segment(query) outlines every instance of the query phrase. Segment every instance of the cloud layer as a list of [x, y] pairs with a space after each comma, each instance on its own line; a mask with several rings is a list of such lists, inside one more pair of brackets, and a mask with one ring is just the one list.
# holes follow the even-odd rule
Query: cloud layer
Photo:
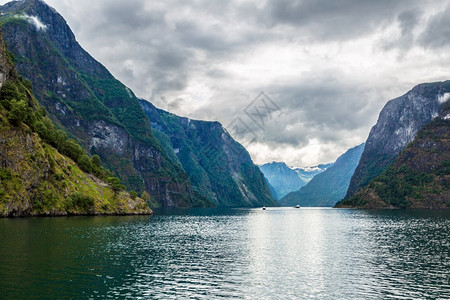
[[[340, 1], [310, 0], [306, 1], [280, 0], [253, 1], [241, 0], [221, 1], [199, 0], [194, 1], [96, 0], [46, 0], [65, 17], [83, 47], [108, 68], [119, 79], [134, 90], [136, 94], [151, 101], [158, 106], [178, 114], [198, 119], [217, 120], [226, 126], [239, 118], [251, 127], [251, 134], [236, 136], [249, 150], [255, 162], [284, 161], [291, 165], [304, 166], [333, 161], [346, 150], [364, 141], [386, 101], [404, 93], [418, 83], [449, 79], [450, 45], [450, 1], [388, 0], [344, 0]], [[255, 125], [243, 110], [263, 90], [280, 109], [262, 128]]]

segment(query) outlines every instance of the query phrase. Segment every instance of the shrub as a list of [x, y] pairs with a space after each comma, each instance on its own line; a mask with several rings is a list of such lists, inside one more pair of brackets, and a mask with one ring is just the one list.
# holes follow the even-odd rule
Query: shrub
[[8, 114], [8, 119], [14, 123], [15, 124], [19, 124], [24, 121], [27, 116], [28, 112], [27, 107], [28, 109], [27, 103], [23, 101], [18, 101], [14, 99], [10, 102], [11, 108]]
[[12, 178], [12, 174], [10, 170], [5, 168], [0, 168], [0, 180], [7, 180]]
[[76, 192], [70, 196], [67, 203], [66, 204], [66, 209], [79, 209], [85, 211], [87, 211], [93, 208], [94, 204], [94, 200], [92, 197], [84, 195], [80, 192]]
[[76, 161], [78, 161], [78, 158], [85, 153], [83, 149], [81, 147], [75, 140], [71, 139], [68, 140], [67, 139], [62, 147], [62, 152], [71, 158]]
[[99, 156], [98, 155], [94, 155], [91, 157], [91, 161], [92, 165], [97, 166], [95, 167], [99, 167], [103, 166], [101, 164], [101, 160]]
[[85, 153], [78, 158], [77, 162], [80, 168], [84, 171], [88, 172], [88, 173], [92, 171], [92, 167], [90, 159]]
[[137, 192], [135, 191], [130, 191], [130, 196], [133, 200], [136, 199], [137, 195]]
[[121, 184], [120, 179], [116, 177], [108, 177], [107, 180], [111, 185], [112, 189], [116, 192], [125, 190], [125, 186]]
[[19, 94], [16, 86], [13, 82], [9, 81], [7, 81], [2, 87], [1, 91], [0, 96], [1, 101], [4, 107], [9, 110], [10, 108], [10, 104], [13, 99], [17, 99], [19, 98]]

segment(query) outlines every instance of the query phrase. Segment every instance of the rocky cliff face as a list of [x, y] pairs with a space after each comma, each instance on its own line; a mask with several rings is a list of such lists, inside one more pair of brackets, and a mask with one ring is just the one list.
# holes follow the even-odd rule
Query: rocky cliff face
[[450, 208], [450, 103], [446, 102], [439, 116], [420, 130], [413, 142], [408, 145], [400, 154], [392, 165], [387, 168], [382, 174], [371, 181], [368, 186], [359, 191], [353, 196], [340, 202], [337, 207], [380, 208]]
[[266, 205], [277, 205], [272, 197], [268, 186], [259, 168], [255, 166], [246, 150], [229, 135], [220, 123], [192, 120], [188, 118], [180, 117], [157, 108], [145, 100], [141, 100], [140, 104], [149, 118], [156, 136], [160, 139], [167, 152], [180, 162], [187, 173], [197, 192], [212, 200], [217, 206], [240, 207], [250, 207]]
[[[12, 62], [12, 55], [7, 51], [0, 33], [0, 184], [0, 217], [46, 215], [89, 214], [149, 214], [151, 211], [145, 201], [136, 197], [131, 197], [129, 193], [114, 189], [111, 185], [93, 175], [82, 171], [75, 162], [44, 141], [38, 133], [38, 129], [48, 124], [47, 129], [54, 125], [41, 111], [37, 102], [30, 92], [29, 83], [18, 76]], [[65, 136], [61, 136], [58, 140], [60, 144], [71, 145]], [[57, 131], [50, 132], [55, 136]]]
[[308, 184], [297, 191], [290, 193], [280, 200], [280, 204], [283, 206], [291, 206], [295, 205], [319, 207], [331, 207], [344, 197], [349, 185], [352, 176], [359, 162], [364, 149], [365, 144], [362, 144], [349, 150], [338, 158], [335, 163], [323, 172], [315, 176]]
[[450, 87], [450, 81], [443, 82], [431, 83], [418, 85], [406, 94], [388, 102], [380, 113], [377, 123], [372, 129], [366, 142], [366, 146], [358, 166], [352, 178], [346, 197], [347, 198], [351, 197], [357, 191], [368, 184], [370, 180], [381, 174], [384, 169], [393, 162], [395, 158], [414, 138], [419, 130], [428, 123], [438, 116], [444, 99], [449, 97]]
[[128, 188], [139, 192], [148, 191], [162, 206], [191, 206], [197, 201], [187, 176], [179, 164], [172, 161], [153, 135], [149, 121], [140, 107], [137, 99], [131, 91], [118, 81], [99, 63], [81, 48], [64, 19], [53, 9], [40, 0], [13, 1], [0, 7], [0, 20], [3, 24], [4, 37], [15, 56], [18, 72], [32, 81], [36, 98], [46, 107], [52, 120], [76, 137], [91, 154], [98, 154], [106, 166], [114, 172]]

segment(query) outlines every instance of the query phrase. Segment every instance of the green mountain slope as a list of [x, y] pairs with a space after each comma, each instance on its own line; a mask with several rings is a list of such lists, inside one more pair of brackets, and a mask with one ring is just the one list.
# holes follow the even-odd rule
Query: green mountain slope
[[441, 114], [422, 129], [417, 135], [413, 142], [408, 145], [399, 155], [393, 164], [386, 169], [382, 174], [371, 181], [367, 187], [358, 192], [352, 197], [344, 200], [336, 206], [341, 207], [376, 208], [450, 208], [450, 103], [448, 102], [444, 105]]
[[173, 160], [179, 161], [189, 176], [190, 180], [198, 193], [210, 199], [218, 206], [235, 207], [276, 206], [277, 202], [273, 199], [269, 188], [262, 173], [256, 165], [254, 165], [247, 151], [229, 135], [219, 122], [210, 122], [194, 120], [177, 116], [157, 108], [146, 100], [141, 100], [140, 103], [151, 122], [155, 134], [169, 153], [173, 156]]
[[297, 191], [288, 194], [279, 201], [282, 206], [291, 206], [295, 205], [319, 207], [322, 206], [329, 207], [333, 206], [344, 197], [349, 185], [352, 176], [357, 166], [364, 148], [365, 144], [362, 144], [349, 150], [338, 158], [334, 164], [323, 172], [315, 176], [308, 184]]
[[[119, 177], [129, 190], [134, 190], [140, 193], [146, 191], [163, 206], [180, 206], [205, 205], [207, 200], [195, 196], [187, 175], [179, 164], [171, 160], [168, 154], [154, 136], [148, 119], [142, 110], [136, 97], [130, 90], [112, 76], [108, 70], [81, 48], [64, 19], [53, 9], [40, 0], [12, 1], [0, 7], [0, 20], [3, 24], [4, 37], [15, 57], [18, 72], [33, 83], [35, 96], [46, 108], [51, 119], [60, 127], [64, 129], [79, 141], [88, 152], [99, 155], [104, 163], [115, 175]], [[44, 26], [36, 26], [31, 17], [37, 18]]]
[[[117, 178], [108, 178], [109, 174], [102, 166], [98, 157], [88, 157], [83, 149], [73, 140], [68, 139], [64, 133], [57, 130], [42, 108], [31, 94], [31, 83], [18, 76], [12, 62], [13, 58], [7, 50], [0, 36], [0, 176], [0, 216], [66, 215], [71, 214], [149, 214], [151, 211], [145, 201], [124, 191]], [[110, 180], [109, 184], [103, 180]]]

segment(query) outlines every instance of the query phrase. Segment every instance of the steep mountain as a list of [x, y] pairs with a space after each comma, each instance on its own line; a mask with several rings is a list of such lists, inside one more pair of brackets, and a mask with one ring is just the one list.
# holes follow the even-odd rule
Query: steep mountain
[[336, 206], [341, 207], [376, 208], [450, 208], [450, 103], [446, 102], [439, 116], [420, 130], [413, 142], [408, 145], [399, 155], [393, 164], [386, 169], [382, 174], [371, 181], [368, 186], [362, 189], [349, 199], [345, 199]]
[[178, 116], [157, 108], [149, 102], [141, 99], [140, 104], [150, 120], [156, 137], [160, 140], [168, 153], [173, 156], [173, 160], [179, 161], [188, 175], [196, 191], [210, 199], [218, 206], [237, 207], [272, 206], [278, 204], [273, 199], [269, 188], [260, 170], [252, 161], [247, 151], [229, 135], [219, 122], [212, 122], [200, 121]]
[[[84, 214], [149, 214], [151, 211], [145, 201], [124, 191], [117, 178], [108, 177], [108, 173], [102, 166], [98, 157], [88, 157], [83, 149], [73, 140], [68, 139], [64, 132], [58, 131], [31, 93], [31, 83], [18, 76], [12, 62], [13, 56], [8, 52], [0, 33], [0, 189], [0, 217], [17, 216]], [[109, 185], [105, 180], [110, 181]]]
[[388, 102], [380, 113], [377, 123], [372, 129], [366, 142], [366, 146], [358, 166], [351, 180], [349, 188], [347, 192], [346, 198], [351, 197], [354, 193], [368, 184], [370, 180], [381, 174], [383, 170], [393, 162], [396, 157], [415, 137], [418, 131], [425, 125], [438, 116], [443, 102], [449, 96], [450, 88], [450, 81], [420, 84], [404, 95]]
[[306, 182], [300, 178], [296, 171], [287, 166], [284, 162], [272, 162], [259, 166], [264, 175], [275, 190], [278, 199], [280, 199], [290, 192], [300, 189], [302, 186], [306, 185]]
[[279, 201], [282, 206], [292, 206], [298, 204], [302, 206], [333, 206], [344, 197], [349, 185], [352, 176], [357, 166], [363, 152], [365, 144], [362, 144], [349, 150], [338, 158], [333, 165], [323, 172], [315, 176], [308, 184], [297, 191], [288, 194]]
[[107, 69], [93, 58], [78, 44], [73, 33], [60, 14], [40, 0], [12, 1], [0, 7], [2, 27], [5, 39], [14, 55], [18, 73], [32, 81], [36, 98], [47, 110], [51, 119], [61, 128], [69, 132], [71, 136], [77, 139], [89, 153], [99, 155], [104, 163], [115, 175], [119, 177], [129, 190], [134, 190], [140, 193], [146, 191], [163, 206], [187, 206], [208, 204], [206, 199], [197, 195], [193, 190], [187, 175], [179, 164], [170, 159], [169, 155], [154, 136], [149, 121], [133, 92], [112, 76]]

